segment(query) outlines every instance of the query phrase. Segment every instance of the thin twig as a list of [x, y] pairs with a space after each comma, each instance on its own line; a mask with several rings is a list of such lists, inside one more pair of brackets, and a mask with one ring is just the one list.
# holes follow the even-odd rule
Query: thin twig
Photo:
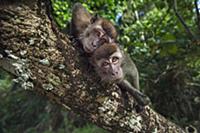
[[173, 8], [176, 16], [177, 16], [181, 23], [184, 27], [187, 33], [193, 42], [195, 39], [196, 41], [195, 37], [192, 32], [187, 25], [179, 13], [178, 14], [177, 7], [177, 2], [178, 1], [174, 0], [174, 4]]
[[196, 11], [197, 19], [198, 30], [200, 31], [200, 15], [198, 7], [198, 0], [195, 0], [194, 2]]

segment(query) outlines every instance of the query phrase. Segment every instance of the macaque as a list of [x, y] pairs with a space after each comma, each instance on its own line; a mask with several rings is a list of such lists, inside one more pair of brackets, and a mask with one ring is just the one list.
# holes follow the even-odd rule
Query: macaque
[[72, 18], [70, 30], [72, 35], [79, 40], [82, 45], [84, 52], [90, 54], [89, 60], [94, 67], [96, 71], [100, 77], [102, 81], [106, 82], [117, 83], [120, 88], [126, 90], [137, 100], [140, 105], [144, 106], [150, 103], [148, 97], [143, 94], [139, 91], [139, 77], [137, 69], [135, 65], [132, 61], [129, 56], [125, 54], [120, 50], [118, 45], [115, 43], [117, 36], [117, 32], [113, 24], [109, 21], [105, 19], [101, 18], [97, 16], [92, 16], [80, 3], [76, 3], [73, 8], [72, 13]]
[[105, 43], [105, 42], [110, 43], [115, 41], [117, 37], [117, 32], [113, 24], [109, 21], [98, 16], [92, 16], [80, 3], [76, 3], [73, 7], [72, 14], [72, 19], [70, 29], [71, 34], [76, 38], [79, 40], [82, 45], [84, 52], [92, 54], [98, 47]]
[[135, 65], [131, 59], [128, 55], [123, 53], [122, 51], [116, 43], [108, 43], [110, 44], [105, 43], [97, 49], [95, 51], [90, 58], [91, 65], [93, 65], [95, 70], [100, 77], [103, 82], [117, 83], [118, 86], [122, 89], [124, 89], [130, 93], [136, 100], [140, 105], [144, 106], [149, 104], [150, 102], [149, 98], [138, 90], [140, 89], [139, 85], [139, 76], [138, 71]]

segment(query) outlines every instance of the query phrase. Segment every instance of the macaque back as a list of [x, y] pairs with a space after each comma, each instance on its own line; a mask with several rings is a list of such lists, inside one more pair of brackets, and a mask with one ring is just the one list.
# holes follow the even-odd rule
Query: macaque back
[[77, 38], [78, 38], [88, 26], [90, 23], [90, 21], [92, 17], [88, 11], [82, 6], [83, 5], [79, 3], [75, 3], [74, 7], [73, 5], [72, 14], [72, 18], [70, 27], [70, 31], [71, 35], [72, 35]]

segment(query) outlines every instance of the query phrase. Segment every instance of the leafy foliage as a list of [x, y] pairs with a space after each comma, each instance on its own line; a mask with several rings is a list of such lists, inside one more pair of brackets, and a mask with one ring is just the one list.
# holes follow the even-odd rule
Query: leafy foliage
[[0, 70], [0, 90], [5, 90], [10, 88], [11, 86], [11, 79], [10, 75], [1, 69]]

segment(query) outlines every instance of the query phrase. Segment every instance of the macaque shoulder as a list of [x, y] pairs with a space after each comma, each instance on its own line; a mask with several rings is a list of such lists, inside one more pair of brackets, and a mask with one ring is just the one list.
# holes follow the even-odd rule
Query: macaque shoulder
[[138, 76], [138, 72], [137, 68], [135, 64], [128, 53], [122, 50], [123, 52], [122, 51], [124, 58], [122, 64], [122, 66], [124, 74], [125, 76], [126, 74], [127, 78], [129, 77], [132, 78]]

